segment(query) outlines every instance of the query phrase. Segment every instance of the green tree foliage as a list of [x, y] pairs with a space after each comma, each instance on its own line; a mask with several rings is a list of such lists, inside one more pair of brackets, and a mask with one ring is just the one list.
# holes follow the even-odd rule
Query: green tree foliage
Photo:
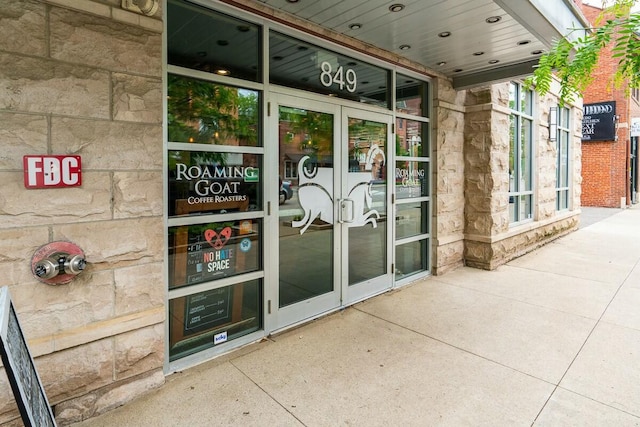
[[550, 90], [553, 74], [561, 80], [560, 98], [563, 103], [569, 102], [581, 95], [593, 79], [593, 72], [596, 66], [602, 49], [611, 44], [614, 58], [618, 59], [618, 66], [611, 82], [619, 87], [623, 84], [628, 88], [640, 88], [640, 14], [630, 11], [637, 0], [616, 0], [605, 5], [602, 12], [592, 28], [583, 36], [573, 41], [566, 37], [579, 30], [573, 30], [566, 36], [556, 42], [548, 52], [542, 55], [532, 77], [528, 78], [528, 84], [533, 86], [539, 94], [544, 95]]

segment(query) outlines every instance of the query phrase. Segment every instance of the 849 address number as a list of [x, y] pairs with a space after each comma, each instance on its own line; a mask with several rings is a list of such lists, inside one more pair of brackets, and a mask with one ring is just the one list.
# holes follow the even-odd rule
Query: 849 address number
[[322, 85], [326, 87], [330, 87], [337, 84], [341, 91], [342, 89], [352, 93], [356, 91], [357, 85], [357, 79], [356, 72], [352, 69], [348, 68], [345, 70], [342, 66], [338, 66], [337, 70], [334, 71], [332, 65], [326, 61], [321, 62], [321, 69], [320, 80]]

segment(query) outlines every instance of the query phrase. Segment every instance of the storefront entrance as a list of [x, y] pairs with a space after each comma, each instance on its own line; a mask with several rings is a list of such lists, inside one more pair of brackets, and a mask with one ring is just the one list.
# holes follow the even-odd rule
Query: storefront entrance
[[391, 288], [393, 283], [391, 268], [391, 231], [387, 220], [390, 216], [390, 182], [388, 178], [389, 141], [391, 141], [392, 116], [384, 114], [277, 94], [272, 100], [272, 141], [278, 141], [281, 194], [278, 219], [278, 291], [271, 312], [274, 316], [273, 329], [277, 330], [356, 302]]

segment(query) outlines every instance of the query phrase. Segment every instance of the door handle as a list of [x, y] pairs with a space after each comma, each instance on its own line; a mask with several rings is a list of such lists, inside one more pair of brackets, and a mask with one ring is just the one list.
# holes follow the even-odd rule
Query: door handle
[[352, 223], [354, 220], [354, 200], [346, 198], [340, 200], [339, 213], [339, 223]]

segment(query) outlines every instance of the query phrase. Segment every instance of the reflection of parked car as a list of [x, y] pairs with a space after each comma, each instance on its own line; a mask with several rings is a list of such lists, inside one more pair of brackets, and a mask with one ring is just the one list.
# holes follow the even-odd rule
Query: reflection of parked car
[[291, 187], [291, 182], [289, 181], [281, 181], [280, 187], [279, 198], [279, 204], [284, 204], [286, 200], [291, 199], [293, 195], [293, 191]]

